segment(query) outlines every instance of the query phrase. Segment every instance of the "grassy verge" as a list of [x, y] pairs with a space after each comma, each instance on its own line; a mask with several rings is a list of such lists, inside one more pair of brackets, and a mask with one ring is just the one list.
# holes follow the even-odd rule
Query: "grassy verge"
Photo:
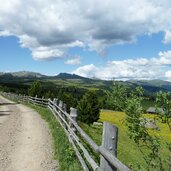
[[82, 168], [77, 158], [76, 157], [74, 152], [67, 138], [63, 129], [60, 125], [59, 123], [48, 108], [45, 108], [33, 105], [28, 105], [31, 107], [35, 109], [48, 124], [53, 138], [54, 150], [54, 157], [57, 161], [58, 159], [59, 166], [59, 170], [62, 171], [81, 171], [82, 169]]

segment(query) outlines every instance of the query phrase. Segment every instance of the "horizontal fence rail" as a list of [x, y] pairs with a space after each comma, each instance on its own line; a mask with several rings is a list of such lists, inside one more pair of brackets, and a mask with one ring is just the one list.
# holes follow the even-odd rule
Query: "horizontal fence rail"
[[[74, 150], [81, 164], [84, 171], [89, 171], [90, 166], [94, 171], [116, 171], [117, 169], [121, 171], [132, 171], [128, 167], [118, 160], [116, 156], [117, 140], [117, 131], [118, 129], [114, 126], [108, 123], [104, 123], [103, 132], [103, 141], [101, 146], [98, 146], [84, 131], [78, 124], [77, 121], [77, 111], [74, 107], [70, 109], [70, 114], [66, 112], [66, 104], [65, 104], [61, 101], [57, 99], [45, 99], [43, 96], [42, 98], [19, 95], [11, 93], [9, 93], [1, 92], [1, 95], [15, 101], [22, 102], [26, 102], [42, 106], [47, 107], [51, 110], [53, 114], [63, 128], [67, 136], [69, 141], [73, 147]], [[95, 161], [93, 155], [89, 153], [89, 149], [87, 149], [87, 144], [85, 147], [85, 142], [93, 149], [94, 153], [95, 153], [101, 157], [100, 164]]]

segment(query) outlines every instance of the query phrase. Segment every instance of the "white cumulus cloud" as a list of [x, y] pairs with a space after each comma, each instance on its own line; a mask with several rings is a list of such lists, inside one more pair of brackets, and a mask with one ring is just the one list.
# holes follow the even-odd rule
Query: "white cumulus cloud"
[[68, 59], [69, 60], [65, 61], [65, 64], [72, 65], [77, 65], [81, 64], [81, 58], [80, 57], [76, 57], [78, 58]]
[[165, 34], [163, 42], [166, 43], [166, 44], [171, 43], [171, 30], [167, 30], [165, 33]]
[[0, 31], [0, 36], [4, 37], [2, 36], [6, 37], [4, 36], [10, 36], [11, 35], [9, 31], [5, 30], [4, 31]]
[[[33, 59], [40, 60], [65, 57], [62, 55], [65, 54], [69, 48], [72, 48], [78, 46], [90, 50], [94, 50], [103, 55], [105, 54], [105, 48], [111, 45], [135, 42], [137, 36], [143, 34], [149, 34], [156, 33], [161, 31], [166, 32], [164, 39], [165, 44], [166, 43], [170, 42], [170, 31], [165, 31], [171, 29], [171, 24], [170, 20], [171, 16], [171, 0], [160, 0], [156, 1], [152, 0], [104, 0], [106, 1], [98, 0], [84, 0], [80, 1], [72, 0], [47, 0], [31, 0], [27, 1], [19, 0], [10, 0], [6, 1], [0, 0], [1, 5], [0, 8], [0, 36], [6, 36], [13, 35], [17, 37], [22, 47], [28, 48], [32, 51]], [[39, 51], [39, 46], [48, 49]]]
[[56, 57], [61, 58], [64, 54], [64, 52], [58, 49], [51, 49], [53, 48], [49, 49], [48, 48], [46, 49], [47, 48], [43, 49], [45, 48], [41, 49], [40, 48], [32, 50], [32, 55], [35, 60], [45, 60], [49, 59], [58, 58]]
[[121, 60], [117, 60], [109, 61], [106, 65], [102, 66], [96, 66], [92, 64], [83, 66], [76, 69], [73, 73], [86, 77], [92, 78], [93, 77], [109, 80], [110, 79], [120, 79], [124, 80], [133, 79], [160, 79], [171, 78], [170, 76], [171, 72], [169, 71], [166, 72], [167, 68], [171, 65], [171, 51], [168, 51], [164, 52], [160, 52], [158, 57], [150, 58], [152, 59], [143, 58], [131, 59]]
[[169, 82], [170, 81], [171, 81], [171, 70], [165, 72], [165, 76]]
[[97, 72], [95, 71], [99, 69], [94, 66], [96, 65], [91, 64], [90, 65], [86, 65], [78, 68], [74, 71], [72, 73], [85, 77], [90, 77], [91, 78], [95, 76], [95, 73], [93, 72]]

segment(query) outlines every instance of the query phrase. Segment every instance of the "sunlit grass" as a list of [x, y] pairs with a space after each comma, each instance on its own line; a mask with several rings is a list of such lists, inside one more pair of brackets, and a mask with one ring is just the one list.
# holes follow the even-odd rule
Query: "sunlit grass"
[[[100, 117], [99, 122], [107, 121], [113, 124], [119, 128], [118, 147], [118, 156], [119, 160], [120, 160], [129, 167], [133, 169], [138, 171], [140, 170], [144, 170], [148, 167], [143, 158], [142, 154], [138, 148], [135, 142], [134, 142], [129, 138], [126, 126], [125, 127], [125, 122], [126, 114], [122, 112], [113, 111], [109, 110], [102, 110], [100, 114]], [[160, 138], [161, 142], [161, 150], [160, 152], [164, 160], [167, 160], [169, 156], [169, 152], [167, 148], [166, 147], [166, 142], [171, 142], [171, 137], [168, 126], [165, 124], [161, 123], [157, 123], [160, 128], [159, 130], [149, 129], [149, 130], [152, 134], [156, 135]], [[89, 126], [83, 125], [83, 129], [93, 138], [96, 143], [100, 145], [101, 144], [102, 132], [102, 127], [95, 127], [92, 125]], [[144, 117], [153, 119], [154, 115], [145, 114]], [[168, 164], [169, 163], [165, 162], [165, 166], [167, 170]]]
[[152, 129], [150, 130], [149, 128], [149, 132], [158, 137], [163, 141], [166, 142], [171, 143], [171, 132], [169, 131], [169, 127], [166, 123], [162, 123], [158, 116], [155, 114], [144, 114], [143, 117], [148, 118], [155, 121], [155, 123], [158, 128], [159, 129]]

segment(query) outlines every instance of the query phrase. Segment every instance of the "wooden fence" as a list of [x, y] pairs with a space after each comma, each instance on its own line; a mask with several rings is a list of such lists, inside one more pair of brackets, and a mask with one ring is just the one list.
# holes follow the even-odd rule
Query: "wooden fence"
[[[28, 102], [34, 104], [48, 107], [52, 112], [55, 117], [63, 128], [68, 138], [70, 143], [71, 143], [76, 154], [81, 164], [84, 171], [89, 171], [91, 166], [91, 170], [98, 171], [116, 171], [117, 169], [123, 171], [131, 171], [127, 166], [117, 159], [117, 149], [118, 131], [117, 127], [114, 126], [106, 122], [103, 123], [103, 128], [102, 145], [100, 146], [97, 145], [81, 128], [77, 123], [77, 109], [73, 108], [70, 108], [70, 113], [69, 115], [66, 111], [66, 104], [65, 104], [61, 101], [57, 99], [48, 99], [26, 96], [13, 94], [11, 93], [4, 93], [3, 91], [2, 95], [11, 99], [15, 101], [24, 102]], [[89, 149], [87, 149], [87, 144], [85, 147], [85, 142], [90, 145], [89, 146], [88, 148], [92, 148], [95, 154], [100, 156], [100, 164], [99, 164], [94, 160], [93, 156], [89, 154]]]

